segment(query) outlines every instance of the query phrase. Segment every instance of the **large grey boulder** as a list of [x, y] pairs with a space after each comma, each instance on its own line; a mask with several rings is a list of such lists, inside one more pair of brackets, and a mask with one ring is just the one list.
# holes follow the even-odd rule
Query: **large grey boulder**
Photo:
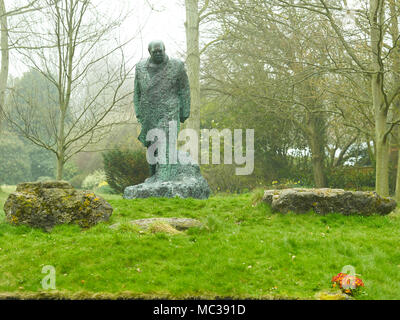
[[12, 224], [17, 225], [26, 225], [37, 228], [41, 228], [48, 231], [57, 225], [64, 224], [76, 224], [85, 228], [91, 227], [102, 221], [108, 221], [114, 209], [103, 198], [96, 196], [92, 191], [76, 191], [68, 182], [58, 181], [50, 181], [48, 182], [40, 182], [19, 184], [15, 192], [10, 194], [4, 206], [7, 221]]
[[297, 213], [305, 213], [311, 210], [319, 214], [334, 213], [341, 213], [345, 215], [370, 215], [375, 214], [386, 215], [392, 212], [396, 207], [396, 203], [393, 199], [379, 196], [376, 192], [348, 191], [340, 189], [330, 189], [326, 188], [318, 189], [294, 188], [293, 189], [273, 190], [266, 190], [264, 194], [263, 201], [271, 205], [272, 211], [277, 212], [286, 213], [290, 211]]
[[147, 179], [144, 183], [137, 185], [127, 187], [124, 192], [124, 198], [126, 199], [147, 198], [154, 197], [175, 198], [173, 197], [186, 198], [207, 199], [210, 194], [210, 189], [208, 183], [201, 174], [199, 166], [196, 164], [188, 164], [190, 161], [190, 157], [180, 152], [180, 159], [184, 159], [185, 162], [172, 165], [157, 165], [156, 172], [153, 176]]

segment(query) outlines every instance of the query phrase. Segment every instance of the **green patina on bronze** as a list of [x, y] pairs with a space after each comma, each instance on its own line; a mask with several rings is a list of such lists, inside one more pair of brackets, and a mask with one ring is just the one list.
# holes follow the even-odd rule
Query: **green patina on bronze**
[[149, 48], [150, 58], [141, 61], [136, 65], [134, 103], [136, 116], [142, 128], [139, 139], [147, 148], [151, 142], [146, 141], [146, 136], [149, 130], [157, 128], [164, 130], [168, 136], [169, 121], [176, 121], [177, 125], [177, 133], [179, 130], [179, 124], [184, 122], [190, 115], [190, 90], [188, 78], [183, 62], [176, 59], [170, 59], [165, 53], [165, 45], [160, 41], [150, 43]]
[[[149, 148], [154, 141], [146, 141], [147, 135], [151, 129], [161, 130], [167, 139], [166, 154], [167, 163], [150, 165], [151, 177], [142, 184], [126, 188], [124, 195], [126, 199], [152, 197], [190, 197], [203, 199], [208, 198], [210, 191], [208, 184], [202, 176], [198, 164], [188, 164], [174, 163], [168, 159], [188, 159], [189, 155], [178, 153], [176, 149], [169, 150], [169, 140], [171, 136], [177, 137], [180, 127], [180, 123], [184, 123], [190, 116], [190, 88], [188, 78], [183, 61], [171, 59], [165, 54], [165, 44], [161, 41], [154, 41], [149, 44], [150, 57], [139, 62], [136, 67], [134, 94], [134, 103], [136, 116], [142, 127], [138, 138], [145, 147]], [[172, 127], [175, 132], [169, 132], [171, 121], [176, 125]], [[172, 152], [176, 153], [176, 157], [172, 157]]]

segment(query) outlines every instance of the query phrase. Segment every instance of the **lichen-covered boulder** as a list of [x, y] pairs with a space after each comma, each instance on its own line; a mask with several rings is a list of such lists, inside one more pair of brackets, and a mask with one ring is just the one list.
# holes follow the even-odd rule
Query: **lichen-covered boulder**
[[79, 191], [74, 189], [68, 182], [60, 181], [49, 181], [47, 182], [24, 183], [18, 185], [16, 191], [10, 194], [4, 206], [7, 221], [15, 225], [25, 225], [50, 231], [54, 226], [64, 224], [76, 224], [84, 228], [91, 227], [102, 221], [108, 221], [114, 209], [103, 198], [96, 196], [92, 191]]
[[171, 165], [157, 165], [155, 174], [151, 177], [147, 179], [144, 183], [127, 187], [124, 192], [124, 198], [127, 199], [146, 198], [155, 197], [172, 198], [176, 197], [183, 198], [207, 199], [210, 195], [211, 191], [207, 182], [201, 174], [200, 167], [196, 164], [190, 164], [191, 160], [189, 155], [179, 152], [179, 159], [183, 160], [183, 163], [178, 162], [177, 164]]
[[273, 190], [266, 190], [264, 194], [263, 201], [271, 205], [272, 211], [277, 212], [286, 213], [290, 211], [296, 213], [305, 213], [311, 210], [319, 214], [334, 213], [341, 213], [345, 215], [370, 215], [375, 214], [386, 215], [392, 212], [396, 207], [396, 201], [390, 198], [380, 196], [374, 192], [350, 191], [346, 191], [342, 189], [332, 189], [326, 188], [318, 189], [294, 188], [293, 189]]

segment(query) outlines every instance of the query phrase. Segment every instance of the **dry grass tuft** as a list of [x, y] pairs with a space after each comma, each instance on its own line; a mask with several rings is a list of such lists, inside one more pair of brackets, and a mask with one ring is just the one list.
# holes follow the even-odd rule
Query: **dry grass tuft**
[[181, 233], [183, 232], [179, 231], [170, 225], [166, 223], [161, 222], [157, 222], [151, 225], [150, 225], [148, 230], [152, 233], [158, 233], [177, 234], [183, 234]]

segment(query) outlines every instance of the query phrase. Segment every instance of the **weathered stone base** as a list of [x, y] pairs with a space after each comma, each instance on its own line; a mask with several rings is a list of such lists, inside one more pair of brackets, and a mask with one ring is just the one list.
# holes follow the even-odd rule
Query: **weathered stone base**
[[[170, 198], [178, 197], [181, 198], [186, 198], [207, 199], [210, 195], [211, 192], [207, 182], [201, 174], [199, 166], [195, 164], [182, 164], [178, 163], [173, 165], [159, 165], [157, 166], [155, 175], [149, 178], [143, 183], [138, 185], [127, 187], [124, 192], [124, 198], [127, 199], [148, 198], [152, 197], [163, 198], [161, 197]], [[191, 160], [189, 157], [185, 155], [187, 163]]]
[[134, 186], [128, 187], [125, 189], [124, 196], [125, 199], [148, 198], [153, 197], [159, 197], [172, 198], [177, 197], [182, 198], [186, 198], [207, 199], [210, 193], [208, 185], [206, 181], [202, 182], [193, 178], [188, 178], [187, 181], [171, 181], [163, 182], [145, 183]]
[[296, 213], [305, 213], [311, 210], [319, 214], [336, 213], [341, 213], [345, 215], [370, 215], [375, 214], [386, 215], [392, 212], [396, 207], [396, 201], [390, 198], [381, 197], [374, 192], [348, 191], [340, 189], [316, 189], [294, 188], [295, 189], [273, 190], [266, 190], [264, 194], [263, 201], [271, 205], [272, 211], [277, 212], [286, 213], [290, 211]]

